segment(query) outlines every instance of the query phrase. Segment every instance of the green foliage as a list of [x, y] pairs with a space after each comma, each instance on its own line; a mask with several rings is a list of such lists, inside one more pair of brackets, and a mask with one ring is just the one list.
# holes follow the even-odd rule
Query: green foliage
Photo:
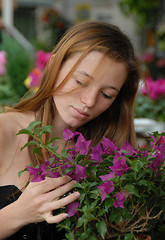
[[19, 98], [15, 92], [12, 88], [8, 81], [7, 77], [6, 76], [4, 77], [0, 77], [0, 106], [13, 105], [19, 100]]
[[[160, 216], [164, 218], [165, 206], [165, 167], [164, 162], [165, 158], [164, 151], [165, 142], [164, 141], [165, 133], [160, 134], [156, 132], [151, 135], [151, 146], [148, 148], [139, 148], [138, 151], [134, 149], [130, 149], [130, 145], [128, 145], [128, 153], [126, 145], [124, 149], [115, 150], [115, 154], [102, 154], [103, 161], [97, 163], [89, 158], [89, 154], [78, 154], [69, 162], [69, 151], [64, 150], [60, 155], [56, 153], [57, 146], [52, 145], [53, 140], [49, 140], [45, 145], [42, 141], [42, 135], [50, 133], [52, 126], [41, 126], [42, 122], [34, 121], [27, 128], [20, 130], [18, 134], [27, 134], [33, 137], [33, 140], [26, 144], [23, 148], [33, 144], [35, 149], [45, 148], [49, 151], [50, 155], [55, 155], [55, 158], [51, 157], [49, 166], [42, 166], [49, 176], [49, 172], [54, 171], [60, 172], [58, 168], [64, 167], [64, 164], [68, 163], [72, 166], [66, 168], [63, 174], [69, 173], [70, 177], [72, 172], [76, 175], [75, 165], [87, 168], [85, 171], [86, 177], [78, 181], [74, 186], [74, 190], [80, 192], [79, 204], [77, 214], [57, 224], [57, 227], [61, 230], [63, 229], [67, 232], [65, 236], [68, 240], [75, 239], [81, 240], [112, 239], [120, 238], [120, 236], [124, 236], [124, 240], [135, 240], [134, 234], [142, 231], [151, 230], [153, 226], [157, 223]], [[113, 162], [114, 158], [118, 153], [120, 157], [114, 161], [120, 161], [124, 156], [129, 170], [120, 175], [115, 175], [109, 179], [114, 183], [114, 190], [107, 195], [103, 201], [99, 187], [103, 182], [99, 176], [107, 175], [110, 171], [109, 166], [113, 166]], [[124, 207], [115, 207], [114, 202], [116, 199], [115, 194], [124, 190], [125, 198]], [[158, 163], [156, 171], [152, 168]], [[38, 164], [34, 171], [40, 170]], [[124, 154], [121, 158], [121, 151]], [[65, 211], [62, 208], [60, 212]], [[55, 140], [59, 138], [52, 138]]]
[[157, 121], [165, 121], [165, 95], [156, 100], [154, 100], [146, 96], [141, 94], [137, 98], [134, 110], [135, 114], [135, 117], [140, 118], [148, 118], [153, 119]]
[[146, 24], [148, 24], [151, 28], [155, 26], [157, 22], [158, 17], [160, 14], [160, 10], [159, 1], [155, 0], [133, 0], [121, 0], [120, 2], [120, 6], [123, 12], [128, 16], [133, 15], [131, 16], [136, 16], [138, 25], [141, 27], [145, 25]]
[[6, 64], [8, 79], [10, 85], [8, 88], [12, 89], [15, 93], [17, 96], [21, 97], [25, 94], [27, 90], [24, 85], [24, 81], [28, 75], [30, 70], [31, 70], [32, 64], [32, 60], [30, 56], [30, 53], [21, 46], [16, 40], [9, 36], [5, 34], [2, 35], [2, 40], [1, 49], [5, 51], [7, 54], [7, 66]]

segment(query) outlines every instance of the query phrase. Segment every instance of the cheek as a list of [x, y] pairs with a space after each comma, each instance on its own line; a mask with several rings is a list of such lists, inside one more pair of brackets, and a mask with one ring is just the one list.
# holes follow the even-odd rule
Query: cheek
[[103, 113], [104, 112], [112, 105], [113, 101], [109, 103], [105, 102], [101, 102], [103, 103], [99, 102], [101, 103], [97, 106], [96, 107], [95, 113], [98, 115]]

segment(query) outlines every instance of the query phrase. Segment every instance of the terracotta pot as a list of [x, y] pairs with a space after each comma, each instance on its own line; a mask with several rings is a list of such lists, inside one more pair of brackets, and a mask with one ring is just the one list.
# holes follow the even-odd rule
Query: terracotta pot
[[144, 234], [137, 234], [134, 236], [140, 240], [151, 240], [151, 236]]

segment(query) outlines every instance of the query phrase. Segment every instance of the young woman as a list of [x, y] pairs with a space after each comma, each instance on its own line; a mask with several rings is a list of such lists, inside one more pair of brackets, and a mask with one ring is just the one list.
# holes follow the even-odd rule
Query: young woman
[[[44, 125], [50, 124], [55, 126], [50, 137], [55, 136], [62, 137], [63, 131], [66, 128], [76, 131], [82, 132], [86, 139], [92, 139], [91, 145], [95, 145], [100, 142], [103, 136], [113, 140], [118, 146], [122, 146], [127, 138], [134, 147], [136, 143], [133, 119], [133, 106], [137, 90], [140, 77], [139, 65], [134, 53], [132, 45], [127, 36], [116, 27], [106, 23], [94, 21], [87, 21], [73, 27], [69, 30], [55, 48], [45, 70], [40, 87], [35, 95], [18, 103], [16, 107], [9, 112], [0, 114], [0, 149], [1, 153], [0, 166], [0, 195], [2, 199], [1, 203], [0, 218], [1, 225], [0, 230], [0, 239], [5, 239], [9, 237], [12, 239], [63, 239], [64, 237], [58, 235], [57, 231], [53, 223], [57, 223], [67, 217], [66, 213], [54, 216], [51, 211], [63, 207], [80, 196], [76, 192], [64, 198], [60, 199], [61, 196], [72, 188], [74, 182], [67, 177], [50, 179], [37, 183], [30, 183], [26, 189], [24, 187], [29, 178], [28, 172], [24, 173], [19, 179], [18, 172], [26, 167], [32, 161], [34, 165], [43, 163], [47, 153], [43, 152], [40, 160], [33, 155], [31, 149], [25, 149], [20, 153], [20, 149], [28, 140], [27, 136], [23, 135], [15, 136], [19, 130], [28, 126], [31, 121], [36, 120], [42, 121]], [[12, 198], [7, 198], [16, 190], [21, 190]], [[62, 139], [55, 143], [60, 146], [59, 152], [63, 145]]]

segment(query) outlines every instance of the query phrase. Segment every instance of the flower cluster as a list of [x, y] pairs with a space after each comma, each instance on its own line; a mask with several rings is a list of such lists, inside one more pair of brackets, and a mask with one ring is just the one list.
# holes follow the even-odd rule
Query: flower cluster
[[41, 79], [43, 72], [44, 69], [50, 57], [51, 53], [49, 52], [44, 52], [43, 50], [39, 50], [37, 53], [36, 59], [35, 66], [29, 74], [27, 78], [25, 79], [24, 83], [27, 88], [32, 89], [32, 91], [36, 92], [38, 89], [40, 85]]
[[32, 181], [41, 181], [47, 177], [57, 177], [65, 174], [76, 180], [75, 189], [80, 192], [80, 200], [68, 205], [67, 207], [69, 218], [58, 224], [59, 229], [65, 229], [67, 239], [88, 239], [92, 233], [94, 239], [109, 239], [117, 236], [124, 235], [133, 239], [134, 233], [145, 231], [148, 226], [148, 221], [159, 218], [165, 206], [165, 194], [164, 196], [165, 184], [164, 164], [165, 156], [165, 134], [160, 134], [156, 133], [150, 136], [150, 148], [142, 148], [136, 149], [127, 141], [122, 148], [117, 147], [114, 143], [105, 137], [103, 137], [102, 142], [94, 147], [90, 147], [91, 140], [86, 140], [81, 133], [77, 132], [73, 133], [69, 129], [65, 129], [63, 136], [66, 142], [75, 141], [74, 147], [63, 150], [60, 155], [56, 153], [57, 146], [52, 145], [55, 138], [49, 140], [46, 145], [42, 141], [42, 135], [50, 131], [49, 126], [40, 126], [41, 122], [33, 122], [25, 129], [21, 130], [18, 134], [28, 134], [33, 137], [33, 140], [26, 144], [23, 148], [33, 144], [35, 153], [43, 147], [49, 151], [52, 157], [39, 166], [34, 167], [28, 166], [22, 171], [28, 171], [32, 177]]
[[143, 85], [142, 89], [142, 93], [147, 96], [148, 96], [152, 99], [155, 100], [160, 99], [164, 94], [165, 96], [165, 79], [159, 78], [155, 81], [150, 77], [147, 77], [146, 80], [146, 85]]
[[164, 112], [165, 104], [165, 60], [163, 57], [159, 58], [154, 55], [155, 54], [150, 53], [146, 53], [141, 56], [142, 63], [142, 69], [144, 73], [145, 79], [145, 81], [142, 86], [140, 86], [139, 94], [138, 94], [135, 107], [135, 117], [138, 118], [150, 118], [159, 121], [165, 121], [165, 110]]
[[5, 66], [7, 61], [6, 58], [6, 52], [2, 50], [1, 52], [0, 50], [0, 76], [3, 76], [6, 72], [6, 67]]

